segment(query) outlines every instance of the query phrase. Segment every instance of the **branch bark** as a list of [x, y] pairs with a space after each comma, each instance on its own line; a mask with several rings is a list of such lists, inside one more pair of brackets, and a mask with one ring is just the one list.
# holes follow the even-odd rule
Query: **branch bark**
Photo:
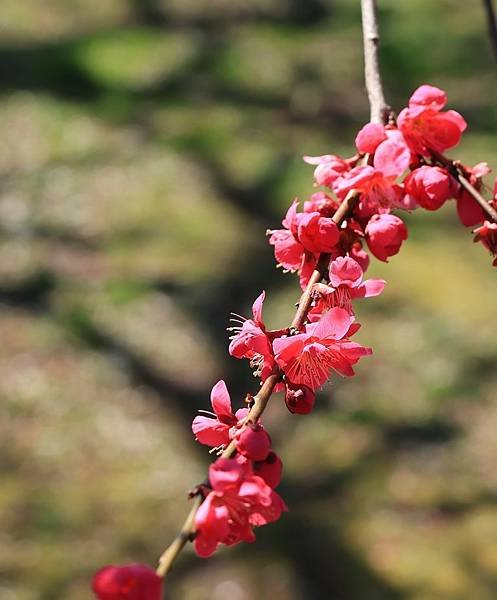
[[492, 206], [470, 182], [464, 173], [459, 162], [451, 160], [440, 153], [432, 150], [431, 153], [433, 160], [448, 169], [464, 188], [481, 207], [491, 221], [497, 224], [497, 211]]
[[362, 20], [365, 72], [365, 83], [370, 106], [370, 120], [374, 123], [383, 123], [387, 121], [390, 108], [387, 104], [384, 95], [379, 66], [379, 33], [377, 19], [377, 4], [376, 0], [361, 0]]

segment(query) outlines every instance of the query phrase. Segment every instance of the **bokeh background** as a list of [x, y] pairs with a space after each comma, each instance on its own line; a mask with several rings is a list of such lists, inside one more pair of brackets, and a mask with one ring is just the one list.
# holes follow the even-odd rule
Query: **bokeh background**
[[[267, 289], [266, 321], [274, 328], [287, 325], [298, 295], [295, 279], [276, 270], [264, 231], [276, 227], [292, 198], [312, 193], [312, 168], [300, 161], [302, 154], [351, 153], [354, 133], [369, 117], [363, 85], [359, 1], [335, 0], [2, 0], [0, 10], [0, 597], [4, 600], [86, 600], [93, 572], [104, 564], [137, 561], [153, 563], [175, 534], [187, 510], [185, 491], [203, 479], [210, 455], [194, 443], [189, 424], [197, 409], [208, 408], [210, 386], [224, 377], [235, 399], [255, 387], [247, 366], [228, 357], [226, 326], [230, 310], [246, 315], [259, 291]], [[287, 468], [280, 490], [291, 510], [279, 523], [259, 530], [257, 544], [234, 547], [206, 562], [185, 551], [168, 581], [169, 598], [188, 600], [489, 600], [497, 597], [497, 338], [495, 329], [497, 277], [490, 258], [457, 221], [453, 202], [439, 212], [410, 215], [410, 239], [388, 265], [373, 263], [368, 274], [389, 279], [384, 296], [359, 305], [362, 343], [373, 346], [376, 354], [360, 363], [357, 377], [327, 385], [312, 416], [293, 418], [276, 398], [265, 419]], [[471, 125], [462, 145], [451, 154], [471, 164], [485, 159], [497, 167], [497, 79], [481, 3], [462, 0], [380, 0], [382, 62], [388, 99], [399, 109], [416, 86], [427, 81], [448, 90], [451, 106], [463, 113]]]

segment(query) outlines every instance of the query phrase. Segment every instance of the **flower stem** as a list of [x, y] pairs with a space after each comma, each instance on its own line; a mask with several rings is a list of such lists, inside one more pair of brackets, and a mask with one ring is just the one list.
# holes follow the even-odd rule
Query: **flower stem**
[[480, 206], [492, 222], [497, 223], [497, 212], [491, 205], [470, 182], [465, 175], [459, 163], [448, 158], [438, 152], [432, 150], [431, 153], [433, 159], [441, 165], [449, 169], [454, 176], [465, 189]]

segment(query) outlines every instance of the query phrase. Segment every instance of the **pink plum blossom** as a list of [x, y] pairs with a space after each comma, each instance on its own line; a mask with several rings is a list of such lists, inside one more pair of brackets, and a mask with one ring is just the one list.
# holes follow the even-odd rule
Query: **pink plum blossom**
[[316, 184], [322, 186], [330, 187], [337, 178], [351, 168], [349, 164], [345, 159], [335, 155], [324, 155], [322, 156], [304, 156], [303, 159], [307, 164], [316, 165], [314, 176]]
[[211, 390], [211, 403], [214, 413], [212, 416], [196, 416], [193, 421], [192, 426], [192, 430], [197, 440], [202, 444], [214, 447], [224, 446], [228, 444], [234, 436], [239, 422], [246, 417], [248, 410], [245, 408], [240, 409], [234, 414], [232, 410], [230, 396], [224, 381], [220, 379]]
[[485, 220], [483, 224], [479, 227], [474, 230], [475, 235], [474, 242], [481, 242], [487, 250], [489, 250], [495, 258], [493, 262], [493, 266], [497, 266], [497, 224]]
[[[486, 217], [485, 213], [481, 207], [468, 191], [461, 186], [456, 199], [457, 203], [457, 214], [462, 224], [467, 227], [471, 227], [483, 223]], [[487, 163], [482, 162], [471, 168], [465, 166], [464, 170], [468, 173], [469, 181], [475, 188], [478, 192], [482, 187], [482, 177], [491, 171]]]
[[460, 114], [452, 110], [441, 112], [447, 100], [445, 92], [433, 86], [424, 85], [418, 88], [413, 94], [410, 99], [408, 108], [403, 109], [399, 114], [397, 120], [398, 126], [408, 144], [413, 152], [424, 155], [429, 157], [431, 151], [442, 152], [458, 144], [462, 134], [468, 125]]
[[240, 324], [229, 329], [235, 332], [231, 339], [229, 347], [229, 353], [236, 358], [248, 358], [252, 366], [255, 370], [254, 374], [260, 377], [263, 382], [271, 373], [275, 364], [271, 343], [272, 339], [277, 336], [283, 333], [279, 331], [267, 331], [263, 319], [262, 313], [265, 296], [264, 290], [254, 302], [252, 308], [253, 319], [248, 319], [235, 315], [234, 320]]
[[400, 218], [391, 214], [375, 214], [368, 223], [366, 230], [366, 238], [369, 248], [376, 258], [388, 263], [388, 258], [398, 253], [400, 249], [402, 242], [408, 238], [408, 232], [406, 226]]
[[209, 467], [209, 480], [212, 490], [207, 496], [195, 515], [195, 550], [200, 557], [208, 557], [215, 551], [219, 544], [232, 545], [242, 541], [253, 542], [255, 538], [253, 528], [277, 520], [287, 508], [280, 496], [261, 477], [254, 475], [249, 463], [241, 463], [234, 459], [225, 459], [221, 458]]
[[382, 124], [374, 123], [367, 123], [358, 133], [355, 140], [356, 147], [360, 153], [374, 153], [381, 142], [382, 142], [388, 138], [385, 132], [385, 128]]
[[408, 175], [405, 181], [405, 189], [408, 194], [412, 196], [417, 204], [428, 210], [438, 210], [449, 198], [453, 198], [457, 193], [458, 185], [454, 178], [444, 169], [440, 167], [425, 166], [418, 168]]
[[319, 322], [307, 325], [304, 333], [275, 339], [273, 343], [276, 361], [284, 373], [289, 382], [296, 385], [304, 385], [314, 390], [323, 385], [328, 378], [332, 369], [343, 375], [350, 376], [354, 374], [352, 367], [362, 356], [371, 354], [371, 350], [349, 340], [347, 336], [351, 330], [355, 332], [358, 327], [354, 325], [354, 317], [342, 308], [332, 308], [323, 316]]
[[309, 320], [314, 321], [319, 319], [321, 314], [333, 307], [343, 308], [353, 314], [352, 299], [374, 297], [381, 294], [386, 284], [385, 280], [379, 279], [370, 279], [363, 281], [364, 272], [359, 263], [350, 256], [338, 257], [330, 263], [329, 272], [329, 285], [319, 284], [315, 285], [315, 295], [319, 298], [309, 314]]

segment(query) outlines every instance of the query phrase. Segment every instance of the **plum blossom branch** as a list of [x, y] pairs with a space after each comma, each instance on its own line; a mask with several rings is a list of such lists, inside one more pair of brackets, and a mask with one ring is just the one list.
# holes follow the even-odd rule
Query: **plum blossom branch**
[[[163, 553], [159, 560], [159, 565], [156, 572], [163, 579], [171, 569], [175, 560], [181, 552], [188, 541], [192, 541], [195, 534], [195, 515], [203, 500], [202, 492], [198, 490], [195, 495], [191, 509], [179, 533], [170, 545]], [[306, 320], [312, 301], [312, 294], [315, 284], [320, 282], [329, 264], [330, 256], [323, 253], [318, 260], [317, 267], [313, 272], [299, 302], [298, 308], [291, 325], [292, 329], [299, 330]], [[257, 423], [264, 412], [275, 388], [281, 379], [282, 373], [281, 369], [275, 368], [275, 372], [270, 375], [264, 382], [259, 391], [252, 399], [252, 406], [241, 424]], [[333, 220], [336, 225], [340, 225], [352, 209], [359, 195], [356, 191], [352, 190], [343, 201], [333, 216]], [[234, 438], [222, 452], [221, 458], [229, 459], [233, 457], [236, 452], [236, 441]]]

